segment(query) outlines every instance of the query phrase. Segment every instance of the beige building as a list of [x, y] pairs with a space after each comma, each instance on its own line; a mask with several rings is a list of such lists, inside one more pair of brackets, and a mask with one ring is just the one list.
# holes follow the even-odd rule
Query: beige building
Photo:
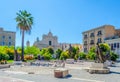
[[4, 31], [4, 29], [2, 28], [0, 28], [0, 45], [3, 46], [15, 46], [15, 42], [16, 32], [8, 31]]
[[96, 46], [97, 43], [101, 43], [106, 42], [103, 40], [107, 37], [110, 37], [115, 35], [116, 31], [114, 26], [110, 25], [105, 25], [98, 27], [84, 32], [82, 33], [83, 35], [83, 44], [84, 52], [87, 52], [89, 50], [91, 50], [89, 49], [93, 46]]
[[78, 47], [79, 49], [79, 51], [83, 52], [83, 46], [81, 44], [75, 43], [60, 43], [60, 46], [63, 51], [67, 50], [71, 47], [70, 46], [74, 47]]

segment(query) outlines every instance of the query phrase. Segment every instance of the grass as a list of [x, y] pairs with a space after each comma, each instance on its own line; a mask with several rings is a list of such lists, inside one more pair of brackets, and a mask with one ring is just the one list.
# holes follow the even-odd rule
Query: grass
[[13, 60], [7, 60], [8, 65], [9, 64], [11, 64], [15, 61]]

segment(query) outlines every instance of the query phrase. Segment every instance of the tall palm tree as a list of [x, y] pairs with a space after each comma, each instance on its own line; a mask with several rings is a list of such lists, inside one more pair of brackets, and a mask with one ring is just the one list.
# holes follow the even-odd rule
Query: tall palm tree
[[25, 32], [31, 33], [30, 32], [32, 28], [33, 22], [33, 18], [30, 13], [29, 14], [26, 10], [22, 11], [20, 10], [17, 14], [16, 12], [17, 17], [15, 19], [17, 23], [17, 28], [21, 30], [20, 31], [22, 34], [22, 53], [21, 60], [24, 61], [24, 36]]

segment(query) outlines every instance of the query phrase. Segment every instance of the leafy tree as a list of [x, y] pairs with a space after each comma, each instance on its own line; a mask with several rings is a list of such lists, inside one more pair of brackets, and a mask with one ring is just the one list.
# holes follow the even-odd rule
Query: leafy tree
[[9, 46], [11, 47], [6, 47], [6, 54], [10, 55], [9, 56], [9, 60], [13, 60], [14, 58], [14, 46]]
[[22, 48], [18, 46], [19, 47], [16, 47], [18, 53], [21, 54]]
[[47, 50], [47, 52], [51, 53], [49, 54], [54, 54], [54, 51], [52, 47], [48, 47]]
[[52, 57], [53, 52], [54, 53], [53, 49], [50, 47], [48, 48], [44, 48], [40, 51], [40, 55], [44, 57], [45, 60], [50, 60]]
[[110, 53], [111, 59], [112, 61], [116, 61], [118, 57], [118, 55], [113, 52]]
[[59, 59], [62, 52], [62, 50], [61, 49], [57, 49], [56, 54], [57, 58]]
[[33, 55], [36, 56], [39, 54], [40, 54], [40, 52], [39, 48], [35, 47], [36, 46], [32, 46], [30, 47], [26, 47], [25, 50], [25, 54], [29, 55]]
[[43, 56], [45, 60], [50, 60], [52, 58], [52, 54], [48, 52], [46, 52]]
[[40, 55], [46, 54], [44, 53], [47, 52], [47, 48], [42, 48], [44, 49], [40, 50]]
[[24, 60], [24, 36], [25, 32], [29, 32], [30, 33], [33, 23], [33, 16], [32, 18], [31, 14], [24, 10], [25, 11], [19, 11], [19, 13], [16, 13], [17, 15], [16, 19], [15, 17], [17, 24], [17, 28], [21, 30], [20, 31], [22, 34], [22, 54], [21, 58], [23, 62]]
[[99, 43], [100, 48], [103, 52], [107, 52], [110, 51], [110, 46], [109, 45], [105, 43], [101, 43], [100, 45]]
[[80, 52], [79, 55], [80, 59], [85, 59], [86, 58], [86, 54], [84, 52]]
[[0, 61], [3, 60], [8, 60], [9, 59], [9, 55], [8, 54], [0, 53]]
[[63, 51], [61, 54], [60, 59], [63, 60], [67, 60], [65, 59], [70, 58], [70, 54], [68, 50], [67, 51]]
[[95, 52], [92, 52], [90, 50], [86, 56], [87, 59], [91, 60], [95, 60], [96, 54]]
[[0, 61], [3, 60], [8, 60], [9, 59], [9, 55], [6, 53], [7, 47], [8, 46], [0, 46]]

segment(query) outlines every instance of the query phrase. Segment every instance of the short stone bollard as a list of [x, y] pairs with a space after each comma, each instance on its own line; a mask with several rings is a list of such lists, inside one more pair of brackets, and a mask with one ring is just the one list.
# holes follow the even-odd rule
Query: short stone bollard
[[69, 73], [68, 69], [62, 68], [58, 68], [54, 70], [54, 77], [58, 78], [62, 78], [66, 77]]

